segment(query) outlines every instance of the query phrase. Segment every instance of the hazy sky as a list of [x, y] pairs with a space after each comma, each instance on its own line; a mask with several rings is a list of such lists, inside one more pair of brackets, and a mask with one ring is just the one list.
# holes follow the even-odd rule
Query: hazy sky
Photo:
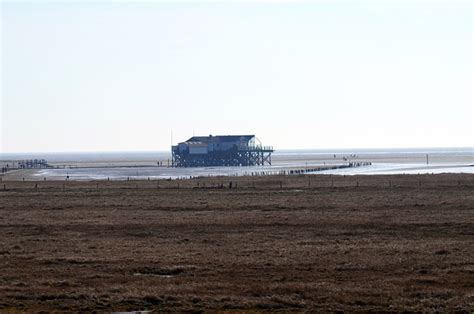
[[346, 148], [474, 146], [473, 63], [473, 8], [472, 1], [391, 1], [241, 2], [237, 1], [193, 2], [74, 2], [1, 2], [1, 59], [0, 152], [97, 151], [130, 150], [169, 150], [171, 130], [176, 143], [194, 135], [223, 134], [255, 134], [266, 144], [279, 148]]

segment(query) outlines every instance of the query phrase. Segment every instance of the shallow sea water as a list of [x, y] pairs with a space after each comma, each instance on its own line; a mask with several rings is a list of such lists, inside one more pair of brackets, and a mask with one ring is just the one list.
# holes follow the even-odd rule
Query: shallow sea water
[[352, 149], [324, 150], [276, 150], [272, 156], [272, 166], [248, 167], [218, 167], [196, 168], [169, 168], [167, 165], [171, 156], [168, 152], [63, 153], [31, 154], [0, 154], [0, 161], [38, 158], [44, 158], [51, 164], [64, 169], [41, 169], [33, 171], [31, 175], [35, 178], [65, 179], [69, 176], [69, 180], [88, 180], [167, 179], [214, 176], [246, 176], [268, 174], [277, 174], [285, 170], [347, 164], [349, 162], [372, 162], [371, 166], [357, 167], [314, 172], [314, 174], [349, 175], [404, 174], [443, 173], [474, 173], [474, 148], [415, 148], [413, 149]]

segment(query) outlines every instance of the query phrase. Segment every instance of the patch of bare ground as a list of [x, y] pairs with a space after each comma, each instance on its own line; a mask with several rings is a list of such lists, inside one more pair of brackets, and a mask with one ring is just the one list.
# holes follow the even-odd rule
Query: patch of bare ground
[[[352, 177], [316, 176], [217, 178], [173, 181], [85, 182], [9, 182], [0, 191], [0, 311], [43, 311], [59, 310], [88, 311], [154, 310], [169, 311], [213, 311], [217, 310], [280, 311], [471, 311], [474, 307], [474, 175], [382, 176], [360, 176]], [[233, 188], [228, 188], [231, 179]]]

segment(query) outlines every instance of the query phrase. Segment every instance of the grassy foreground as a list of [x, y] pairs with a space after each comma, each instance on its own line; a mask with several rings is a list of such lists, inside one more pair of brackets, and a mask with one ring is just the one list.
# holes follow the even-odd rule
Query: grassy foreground
[[360, 176], [349, 177], [327, 176], [310, 176], [219, 178], [173, 181], [82, 182], [0, 182], [0, 310], [84, 310], [273, 310], [296, 311], [319, 310], [377, 310], [468, 311], [474, 309], [474, 175], [444, 175]]

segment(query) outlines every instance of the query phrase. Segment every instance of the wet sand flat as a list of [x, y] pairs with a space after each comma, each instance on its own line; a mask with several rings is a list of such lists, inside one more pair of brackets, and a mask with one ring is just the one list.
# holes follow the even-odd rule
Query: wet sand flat
[[74, 182], [45, 181], [35, 182], [0, 182], [0, 309], [5, 310], [205, 310], [272, 310], [297, 311], [320, 310], [409, 310], [470, 311], [474, 305], [474, 174], [441, 174], [436, 175], [362, 176], [290, 176], [219, 178], [168, 181]]

